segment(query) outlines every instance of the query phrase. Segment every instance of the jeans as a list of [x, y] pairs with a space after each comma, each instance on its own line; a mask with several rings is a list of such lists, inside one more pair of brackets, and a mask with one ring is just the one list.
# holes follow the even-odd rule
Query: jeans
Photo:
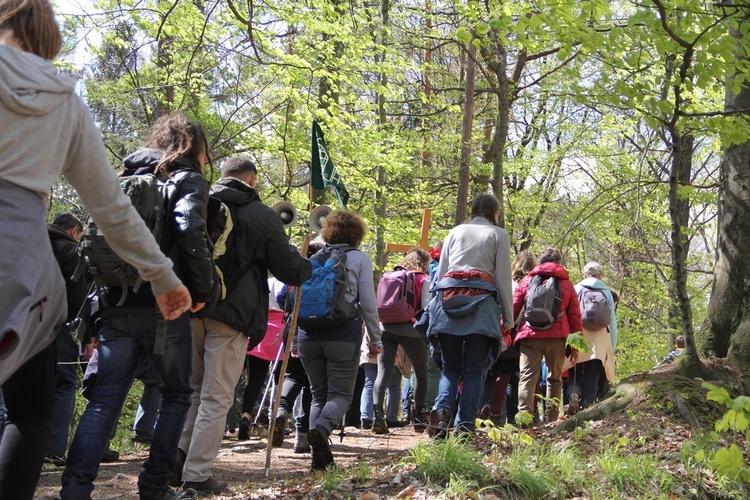
[[461, 398], [456, 415], [456, 425], [468, 429], [475, 429], [475, 420], [478, 414], [483, 391], [484, 378], [489, 367], [488, 358], [491, 348], [491, 337], [479, 334], [471, 334], [463, 336], [441, 333], [438, 338], [442, 348], [443, 371], [439, 386], [439, 393], [436, 403], [437, 411], [446, 411], [452, 415], [456, 399], [459, 382], [463, 380]]
[[[108, 315], [100, 320], [98, 370], [97, 381], [86, 409], [81, 418], [69, 451], [68, 464], [62, 476], [61, 498], [66, 499], [90, 498], [103, 452], [139, 366], [147, 356], [153, 352], [157, 328], [156, 314]], [[177, 448], [190, 404], [191, 387], [190, 380], [192, 357], [192, 338], [188, 313], [175, 320], [167, 322], [164, 354], [151, 357], [163, 380], [161, 406], [148, 458], [138, 480], [139, 491], [153, 493], [166, 489], [175, 464]]]
[[[366, 363], [361, 365], [365, 372], [365, 383], [361, 394], [360, 407], [361, 419], [373, 420], [373, 413], [374, 387], [378, 372], [378, 365], [374, 363]], [[398, 421], [399, 406], [401, 395], [401, 375], [400, 370], [396, 369], [391, 371], [388, 387], [386, 418], [389, 421]]]
[[55, 342], [57, 358], [57, 365], [52, 433], [46, 451], [47, 455], [64, 456], [67, 449], [70, 427], [75, 407], [77, 386], [78, 380], [77, 375], [78, 365], [77, 365], [79, 350], [77, 343], [73, 340], [68, 328], [63, 325]]
[[298, 348], [299, 354], [309, 379], [312, 395], [312, 401], [310, 413], [310, 428], [320, 427], [327, 437], [342, 419], [350, 405], [359, 365], [359, 343], [339, 341], [325, 341], [305, 340], [300, 342]]
[[5, 425], [5, 406], [1, 387], [0, 389], [0, 442], [2, 442], [2, 436], [4, 431]]
[[134, 421], [133, 432], [139, 436], [152, 438], [160, 407], [162, 400], [161, 392], [162, 382], [160, 374], [152, 362], [150, 356], [142, 364], [136, 376], [143, 384], [143, 390]]

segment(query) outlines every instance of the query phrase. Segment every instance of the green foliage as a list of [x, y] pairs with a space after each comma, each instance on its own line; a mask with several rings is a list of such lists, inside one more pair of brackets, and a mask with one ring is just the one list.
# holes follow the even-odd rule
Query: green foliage
[[[717, 402], [725, 406], [727, 410], [723, 416], [715, 425], [716, 431], [720, 433], [730, 431], [745, 434], [745, 441], [750, 443], [750, 433], [748, 429], [750, 425], [750, 398], [743, 395], [732, 397], [725, 387], [719, 387], [705, 381], [701, 385], [708, 390], [707, 395], [707, 400]], [[700, 449], [694, 458], [698, 463], [707, 460], [707, 465], [714, 471], [734, 480], [744, 483], [750, 483], [750, 468], [741, 449], [735, 443], [728, 446], [722, 446], [712, 456], [706, 457]]]
[[447, 484], [455, 476], [471, 481], [484, 480], [488, 474], [486, 467], [482, 464], [482, 454], [475, 450], [463, 440], [451, 436], [444, 440], [435, 440], [425, 443], [420, 443], [410, 451], [410, 458], [417, 466], [418, 475], [430, 482]]
[[589, 352], [590, 348], [590, 341], [584, 337], [580, 332], [576, 332], [570, 335], [569, 335], [566, 341], [566, 346], [569, 346], [573, 349], [583, 353]]

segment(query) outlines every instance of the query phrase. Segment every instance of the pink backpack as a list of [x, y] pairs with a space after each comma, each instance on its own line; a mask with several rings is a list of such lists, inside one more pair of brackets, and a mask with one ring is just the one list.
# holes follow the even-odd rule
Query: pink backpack
[[377, 290], [376, 300], [379, 319], [383, 323], [389, 323], [410, 322], [414, 316], [420, 309], [421, 289], [426, 277], [424, 273], [413, 272], [397, 266], [393, 271], [384, 272]]

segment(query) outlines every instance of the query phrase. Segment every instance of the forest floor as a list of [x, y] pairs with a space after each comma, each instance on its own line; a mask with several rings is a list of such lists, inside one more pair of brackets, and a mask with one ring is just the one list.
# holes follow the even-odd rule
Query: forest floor
[[[673, 366], [668, 366], [631, 376], [624, 382], [637, 388], [637, 396], [628, 406], [605, 419], [585, 423], [574, 432], [555, 433], [553, 424], [527, 431], [512, 429], [499, 435], [485, 434], [472, 445], [483, 472], [470, 480], [463, 480], [458, 470], [456, 477], [430, 475], [425, 472], [437, 462], [451, 459], [444, 449], [429, 464], [415, 459], [414, 450], [431, 446], [428, 436], [415, 434], [411, 428], [393, 429], [390, 435], [376, 436], [369, 431], [347, 427], [341, 443], [337, 432], [332, 437], [332, 450], [338, 467], [335, 472], [310, 472], [309, 454], [295, 454], [292, 449], [293, 435], [288, 435], [283, 447], [273, 449], [269, 476], [265, 475], [266, 437], [239, 442], [233, 437], [224, 440], [219, 456], [212, 469], [215, 479], [229, 482], [229, 489], [221, 495], [207, 495], [206, 499], [335, 498], [375, 499], [382, 498], [630, 498], [738, 498], [749, 493], [744, 487], [714, 473], [696, 457], [698, 450], [710, 452], [718, 445], [738, 444], [748, 462], [747, 444], [743, 435], [715, 435], [714, 426], [726, 409], [706, 399], [706, 392], [699, 381], [676, 376]], [[93, 499], [137, 499], [137, 476], [148, 453], [144, 447], [114, 463], [102, 464]], [[47, 465], [43, 472], [35, 498], [45, 500], [58, 499], [62, 469]], [[740, 387], [739, 373], [729, 365], [717, 362], [709, 367], [728, 381], [729, 386]]]

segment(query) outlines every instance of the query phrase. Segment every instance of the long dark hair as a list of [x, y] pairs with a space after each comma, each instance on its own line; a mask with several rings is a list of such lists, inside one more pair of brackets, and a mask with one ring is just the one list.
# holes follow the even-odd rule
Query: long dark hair
[[213, 176], [213, 165], [210, 158], [208, 144], [205, 133], [202, 127], [192, 122], [182, 115], [165, 115], [159, 118], [153, 127], [149, 136], [145, 143], [146, 147], [158, 149], [163, 151], [163, 156], [156, 169], [157, 174], [167, 175], [169, 166], [177, 159], [183, 157], [187, 158], [197, 167], [201, 167], [200, 154], [205, 152]]

